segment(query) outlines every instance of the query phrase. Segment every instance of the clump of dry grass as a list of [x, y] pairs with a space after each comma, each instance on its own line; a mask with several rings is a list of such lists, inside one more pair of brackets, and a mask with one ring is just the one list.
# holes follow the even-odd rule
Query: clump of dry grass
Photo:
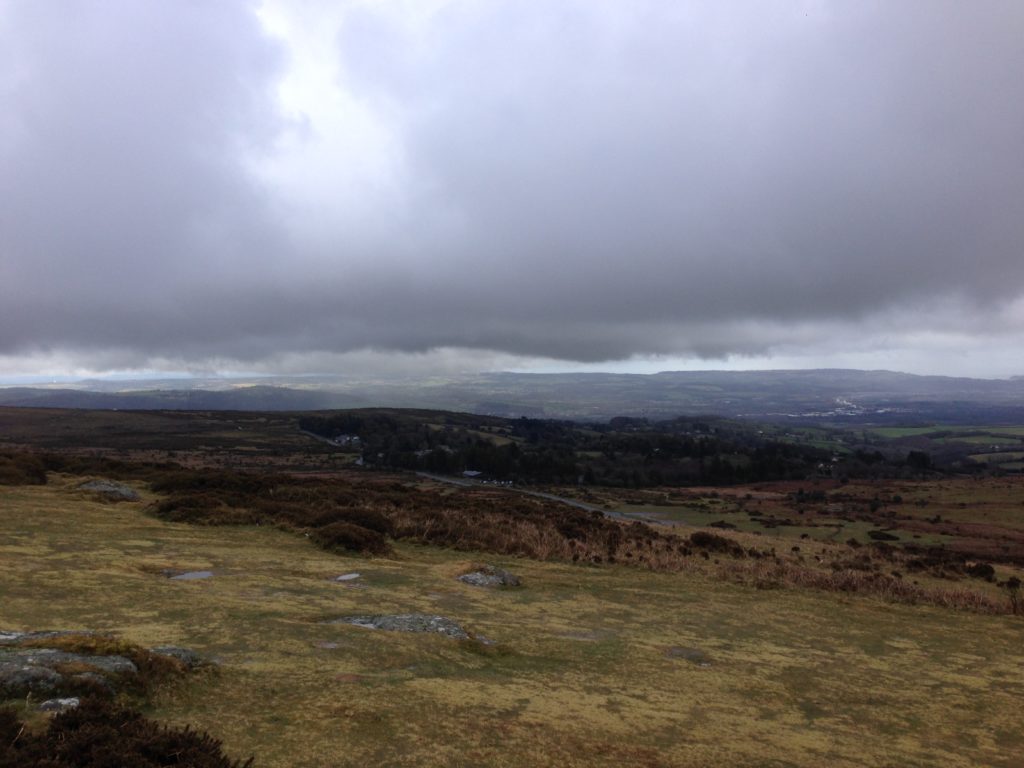
[[558, 560], [592, 564], [631, 564], [655, 570], [678, 571], [691, 550], [684, 539], [671, 533], [657, 531], [641, 523], [623, 524], [598, 514], [568, 509], [532, 499], [474, 497], [468, 495], [435, 508], [393, 506], [384, 511], [393, 522], [396, 537], [435, 545], [543, 560]]

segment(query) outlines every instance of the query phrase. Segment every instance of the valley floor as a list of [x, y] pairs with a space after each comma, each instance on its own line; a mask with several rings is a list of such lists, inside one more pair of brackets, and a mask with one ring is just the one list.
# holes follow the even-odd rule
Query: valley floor
[[[586, 567], [502, 558], [399, 544], [390, 560], [336, 556], [316, 548], [300, 536], [266, 527], [203, 527], [161, 522], [142, 511], [152, 496], [140, 485], [143, 501], [112, 505], [85, 498], [72, 488], [78, 481], [52, 476], [49, 486], [0, 487], [0, 630], [87, 629], [115, 632], [142, 645], [171, 643], [190, 647], [219, 662], [219, 670], [161, 691], [151, 706], [154, 717], [210, 730], [236, 758], [255, 754], [257, 766], [719, 766], [1019, 766], [1024, 749], [1024, 626], [1020, 617], [981, 615], [794, 589], [757, 590], [689, 574], [658, 574], [627, 567]], [[391, 633], [323, 622], [351, 614], [413, 613], [443, 614], [496, 645], [460, 642], [438, 635]], [[518, 589], [485, 590], [454, 579], [471, 562], [487, 560], [523, 577]], [[173, 581], [165, 572], [212, 570], [209, 579]], [[352, 571], [361, 576], [339, 584], [332, 578]]]

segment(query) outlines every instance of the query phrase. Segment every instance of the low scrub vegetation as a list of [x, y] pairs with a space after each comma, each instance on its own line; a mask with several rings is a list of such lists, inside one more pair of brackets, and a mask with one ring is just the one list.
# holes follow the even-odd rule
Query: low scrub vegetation
[[[149, 510], [161, 519], [205, 525], [271, 525], [303, 534], [327, 551], [385, 555], [392, 552], [391, 539], [463, 550], [594, 565], [621, 564], [668, 572], [702, 567], [703, 562], [724, 577], [763, 586], [801, 587], [864, 594], [898, 602], [925, 603], [990, 613], [1021, 613], [1019, 591], [998, 580], [991, 565], [948, 550], [912, 545], [896, 547], [881, 541], [833, 548], [811, 562], [794, 547], [791, 555], [780, 557], [772, 546], [744, 544], [734, 537], [700, 529], [685, 537], [670, 529], [659, 529], [638, 522], [626, 523], [546, 499], [512, 494], [485, 485], [459, 491], [414, 485], [385, 474], [367, 474], [356, 479], [184, 468], [175, 465], [115, 462], [94, 458], [38, 455], [17, 464], [47, 469], [74, 474], [100, 474], [144, 481], [164, 497], [152, 503]], [[957, 581], [964, 579], [992, 584], [993, 588], [977, 589], [970, 586], [923, 586], [902, 574]]]
[[389, 553], [391, 549], [382, 533], [350, 522], [339, 521], [329, 523], [313, 530], [312, 537], [317, 544], [328, 551], [352, 551], [363, 552], [376, 555], [381, 555]]
[[19, 452], [0, 453], [0, 485], [42, 485], [46, 483], [46, 474], [47, 468], [44, 462], [34, 454]]
[[892, 602], [911, 604], [926, 604], [979, 613], [998, 614], [1017, 613], [1019, 608], [1003, 599], [966, 587], [928, 587], [904, 579], [897, 575], [859, 568], [840, 567], [827, 571], [797, 566], [787, 562], [772, 559], [766, 560], [731, 561], [719, 564], [718, 573], [726, 579], [764, 589], [785, 587], [794, 588], [806, 588], [874, 596]]
[[253, 764], [251, 759], [243, 763], [231, 760], [222, 751], [221, 743], [205, 732], [163, 726], [145, 717], [138, 711], [98, 699], [85, 699], [79, 707], [56, 715], [43, 730], [35, 731], [19, 719], [12, 709], [0, 709], [0, 768], [157, 768], [165, 766], [184, 768], [246, 768]]

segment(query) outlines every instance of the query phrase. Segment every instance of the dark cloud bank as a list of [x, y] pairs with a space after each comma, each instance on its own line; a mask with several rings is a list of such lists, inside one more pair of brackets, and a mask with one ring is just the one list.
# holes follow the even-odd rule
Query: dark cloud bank
[[[764, 354], [784, 345], [845, 343], [859, 337], [882, 348], [899, 334], [954, 333], [965, 345], [1003, 334], [1010, 345], [1024, 336], [1024, 132], [1024, 6], [1017, 2], [699, 3], [502, 2], [455, 3], [413, 20], [374, 5], [347, 10], [336, 33], [336, 84], [389, 138], [390, 163], [365, 191], [366, 214], [339, 216], [336, 225], [311, 227], [312, 214], [263, 168], [288, 166], [287, 150], [318, 129], [281, 110], [276, 95], [295, 51], [263, 28], [251, 3], [97, 2], [0, 2], [0, 355], [14, 357], [44, 352], [145, 367], [155, 359], [261, 361], [283, 354], [454, 347], [580, 361], [613, 360], [640, 354]], [[330, 200], [333, 169], [309, 180]], [[338, 131], [317, 140], [338, 146], [361, 139]], [[294, 13], [317, 13], [315, 2]]]

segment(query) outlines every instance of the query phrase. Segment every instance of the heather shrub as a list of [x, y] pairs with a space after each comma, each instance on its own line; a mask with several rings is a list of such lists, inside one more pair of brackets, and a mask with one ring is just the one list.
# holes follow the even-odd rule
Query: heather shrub
[[691, 534], [689, 540], [692, 547], [707, 552], [714, 552], [729, 555], [735, 557], [743, 557], [745, 553], [744, 548], [736, 542], [726, 537], [706, 531], [698, 531]]
[[165, 766], [184, 768], [245, 768], [252, 765], [252, 760], [241, 763], [224, 756], [221, 743], [205, 732], [163, 726], [145, 717], [137, 711], [97, 699], [85, 699], [79, 707], [55, 716], [45, 731], [37, 733], [24, 729], [10, 710], [0, 710], [0, 768], [121, 768], [159, 768]]
[[970, 576], [983, 579], [990, 582], [995, 581], [995, 569], [991, 564], [979, 562], [971, 565], [966, 568], [966, 573]]
[[393, 535], [394, 527], [391, 521], [379, 511], [365, 507], [344, 507], [334, 510], [335, 519], [342, 522], [346, 522], [386, 535]]
[[1, 453], [0, 458], [0, 485], [42, 485], [47, 483], [46, 468], [42, 460], [32, 454], [22, 453]]
[[176, 496], [156, 503], [152, 511], [159, 517], [168, 521], [216, 525], [244, 525], [259, 522], [259, 515], [244, 506], [228, 504], [218, 495], [207, 493], [198, 493]]
[[312, 539], [321, 547], [330, 551], [348, 551], [379, 555], [386, 554], [390, 551], [390, 547], [385, 538], [380, 532], [347, 522], [336, 522], [317, 529], [312, 532]]
[[253, 510], [259, 517], [277, 522], [285, 527], [302, 528], [315, 528], [324, 526], [337, 521], [338, 517], [335, 510], [321, 506], [314, 506], [293, 502], [287, 502], [262, 500], [253, 505]]

